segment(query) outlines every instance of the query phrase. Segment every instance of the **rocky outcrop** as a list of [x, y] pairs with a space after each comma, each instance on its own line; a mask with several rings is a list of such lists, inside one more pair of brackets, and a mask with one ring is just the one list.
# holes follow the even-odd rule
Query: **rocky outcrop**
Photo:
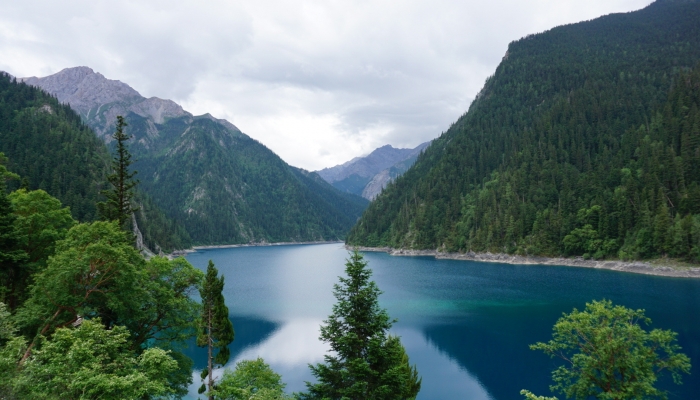
[[392, 181], [395, 177], [391, 174], [389, 169], [386, 169], [375, 175], [369, 183], [365, 187], [362, 192], [362, 197], [372, 201], [383, 189], [388, 183]]
[[155, 256], [155, 253], [148, 248], [145, 244], [143, 236], [138, 226], [135, 215], [132, 212], [132, 229], [135, 239], [135, 245], [138, 250], [148, 259]]
[[[700, 278], [700, 267], [680, 267], [674, 266], [669, 262], [666, 266], [662, 260], [654, 264], [649, 262], [641, 261], [595, 260], [586, 260], [581, 257], [570, 258], [556, 257], [552, 258], [533, 256], [522, 256], [488, 252], [484, 253], [469, 252], [465, 253], [450, 253], [430, 250], [397, 249], [386, 247], [355, 247], [360, 251], [385, 252], [395, 256], [432, 256], [438, 259], [445, 259], [524, 265], [543, 265], [579, 267], [611, 270], [625, 272], [662, 276], [690, 278]], [[345, 246], [349, 249], [356, 248], [351, 246]]]
[[[156, 97], [146, 98], [128, 85], [118, 80], [111, 80], [87, 67], [76, 67], [65, 69], [55, 74], [40, 78], [36, 77], [20, 78], [21, 81], [40, 88], [57, 97], [59, 101], [70, 105], [100, 137], [109, 143], [117, 114], [125, 116], [131, 112], [148, 119], [155, 124], [163, 124], [167, 119], [185, 116], [194, 117], [179, 105], [171, 100], [161, 99]], [[227, 121], [214, 118], [207, 114], [208, 117], [234, 131], [239, 131], [234, 125]]]

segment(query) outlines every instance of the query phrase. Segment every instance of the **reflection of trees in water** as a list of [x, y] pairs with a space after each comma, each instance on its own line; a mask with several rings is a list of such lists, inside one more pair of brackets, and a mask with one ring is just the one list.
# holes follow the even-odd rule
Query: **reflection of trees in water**
[[[280, 327], [279, 323], [257, 318], [240, 316], [231, 317], [236, 334], [235, 339], [229, 346], [231, 354], [230, 360], [235, 360], [242, 351], [248, 347], [257, 345], [264, 341], [275, 331]], [[197, 371], [207, 366], [206, 354], [206, 349], [197, 348], [193, 339], [188, 344], [188, 348], [182, 352], [194, 360], [194, 367]]]
[[468, 323], [435, 325], [424, 327], [422, 331], [428, 341], [476, 378], [495, 400], [518, 398], [519, 391], [526, 387], [536, 393], [544, 394], [549, 392], [551, 364], [551, 360], [530, 350], [528, 346], [539, 337], [551, 337], [551, 324], [534, 321], [526, 315], [521, 316], [511, 315], [506, 319], [504, 315], [473, 318]]

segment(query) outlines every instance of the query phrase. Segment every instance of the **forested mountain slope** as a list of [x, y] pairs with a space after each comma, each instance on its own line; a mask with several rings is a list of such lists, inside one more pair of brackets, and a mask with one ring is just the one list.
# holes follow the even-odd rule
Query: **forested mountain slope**
[[328, 184], [320, 184], [308, 173], [302, 173], [288, 165], [264, 145], [246, 135], [228, 121], [217, 119], [210, 115], [194, 116], [172, 101], [155, 98], [146, 99], [123, 82], [108, 79], [86, 67], [68, 68], [45, 78], [24, 78], [25, 82], [41, 87], [57, 95], [60, 101], [68, 102], [99, 135], [108, 141], [117, 115], [123, 115], [129, 125], [125, 133], [135, 136], [129, 145], [135, 159], [134, 168], [139, 171], [140, 186], [168, 216], [182, 223], [196, 244], [231, 244], [235, 243], [336, 240], [344, 237], [366, 206], [367, 201], [358, 196], [342, 193]]
[[[10, 189], [25, 185], [31, 190], [43, 189], [69, 207], [74, 218], [81, 221], [92, 221], [98, 219], [96, 204], [100, 200], [100, 190], [105, 188], [110, 156], [106, 147], [68, 106], [60, 104], [56, 98], [36, 88], [16, 81], [7, 74], [0, 73], [0, 150], [9, 158], [7, 169], [20, 175], [22, 181], [9, 182]], [[168, 219], [147, 197], [139, 193], [136, 201], [141, 207], [137, 217], [147, 245], [152, 248], [159, 246], [166, 249], [189, 247], [189, 237], [178, 224]]]
[[700, 260], [700, 115], [698, 111], [699, 69], [689, 72], [700, 60], [700, 1], [658, 0], [642, 10], [560, 27], [513, 42], [493, 76], [489, 78], [468, 111], [420, 156], [414, 167], [388, 187], [370, 206], [348, 237], [349, 244], [458, 251], [488, 251], [549, 255], [583, 255], [597, 257], [643, 258], [664, 255]]

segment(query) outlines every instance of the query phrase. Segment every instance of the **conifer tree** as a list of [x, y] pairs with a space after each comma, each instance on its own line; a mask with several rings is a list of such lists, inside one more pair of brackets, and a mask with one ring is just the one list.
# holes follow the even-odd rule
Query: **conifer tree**
[[367, 263], [359, 252], [354, 251], [346, 264], [347, 277], [340, 277], [340, 284], [334, 285], [334, 295], [338, 301], [333, 307], [333, 312], [321, 328], [320, 340], [329, 343], [334, 355], [325, 355], [325, 363], [310, 367], [313, 375], [318, 379], [318, 383], [312, 384], [307, 382], [308, 393], [299, 394], [299, 399], [361, 399], [390, 400], [415, 399], [420, 389], [421, 381], [415, 368], [410, 366], [407, 355], [398, 337], [387, 335], [393, 323], [385, 309], [379, 308], [378, 297], [381, 292], [370, 278], [372, 272], [366, 267]]
[[[202, 301], [201, 317], [198, 322], [198, 328], [197, 345], [201, 347], [207, 347], [208, 353], [207, 358], [208, 362], [207, 369], [203, 371], [201, 376], [203, 380], [208, 377], [208, 382], [202, 384], [199, 390], [200, 394], [207, 391], [209, 400], [213, 399], [213, 391], [214, 386], [213, 369], [218, 365], [222, 366], [229, 360], [230, 352], [227, 346], [234, 340], [235, 334], [224, 299], [222, 292], [224, 287], [224, 276], [218, 276], [218, 271], [210, 259], [203, 285], [200, 290], [200, 294]], [[218, 352], [214, 355], [216, 348]]]
[[117, 220], [123, 229], [133, 214], [138, 208], [132, 206], [132, 200], [134, 196], [134, 188], [139, 182], [133, 178], [138, 171], [130, 171], [129, 167], [133, 163], [131, 155], [127, 148], [126, 143], [132, 136], [125, 134], [123, 129], [128, 125], [122, 116], [117, 116], [116, 132], [111, 136], [116, 142], [116, 153], [112, 161], [112, 172], [107, 179], [112, 188], [102, 191], [102, 194], [106, 196], [107, 200], [98, 204], [98, 208], [102, 217], [107, 220]]

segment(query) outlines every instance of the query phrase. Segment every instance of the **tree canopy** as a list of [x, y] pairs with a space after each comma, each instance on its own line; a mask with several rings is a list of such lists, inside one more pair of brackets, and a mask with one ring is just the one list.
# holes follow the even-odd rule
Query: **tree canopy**
[[690, 359], [680, 351], [680, 347], [676, 343], [676, 333], [669, 330], [654, 329], [647, 332], [642, 326], [652, 323], [642, 310], [632, 310], [622, 306], [613, 306], [612, 302], [604, 300], [587, 303], [585, 310], [579, 311], [575, 309], [558, 320], [554, 326], [552, 340], [531, 345], [532, 350], [540, 350], [549, 356], [561, 358], [565, 362], [552, 373], [554, 384], [551, 389], [563, 394], [568, 398], [583, 400], [591, 398], [610, 400], [631, 399], [666, 398], [666, 393], [655, 387], [660, 373], [667, 371], [671, 374], [675, 383], [681, 384], [681, 373], [690, 373]]
[[254, 360], [243, 360], [237, 363], [233, 371], [227, 368], [214, 390], [214, 398], [218, 400], [285, 400], [293, 398], [285, 394], [284, 389], [286, 385], [281, 381], [281, 376], [272, 370], [268, 364], [267, 365], [261, 357]]

